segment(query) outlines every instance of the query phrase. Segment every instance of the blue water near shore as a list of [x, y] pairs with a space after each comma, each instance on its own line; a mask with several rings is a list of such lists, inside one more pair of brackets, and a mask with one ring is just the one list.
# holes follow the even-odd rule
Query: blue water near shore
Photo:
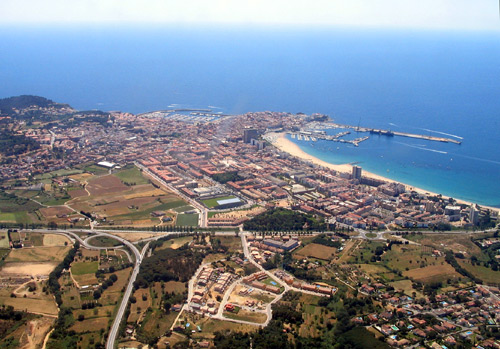
[[406, 183], [457, 198], [500, 207], [500, 66], [500, 33], [366, 31], [338, 29], [279, 29], [139, 27], [93, 28], [36, 28], [0, 27], [0, 97], [27, 94], [39, 95], [83, 109], [121, 110], [136, 113], [164, 109], [173, 104], [185, 107], [217, 107], [216, 111], [235, 113], [265, 110], [329, 114], [336, 122], [460, 139], [463, 145], [448, 144], [398, 137], [373, 136], [358, 147], [326, 141], [308, 142], [293, 140], [306, 152], [332, 163], [357, 163], [366, 170]]

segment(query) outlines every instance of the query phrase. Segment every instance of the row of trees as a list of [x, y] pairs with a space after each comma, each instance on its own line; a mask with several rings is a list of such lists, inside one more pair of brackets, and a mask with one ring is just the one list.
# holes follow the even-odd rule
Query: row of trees
[[68, 253], [62, 262], [49, 274], [48, 285], [50, 291], [55, 297], [56, 302], [60, 308], [61, 304], [62, 306], [62, 301], [60, 289], [60, 285], [58, 280], [61, 276], [64, 269], [69, 270], [70, 266], [73, 261], [80, 246], [78, 241], [76, 241], [74, 246]]

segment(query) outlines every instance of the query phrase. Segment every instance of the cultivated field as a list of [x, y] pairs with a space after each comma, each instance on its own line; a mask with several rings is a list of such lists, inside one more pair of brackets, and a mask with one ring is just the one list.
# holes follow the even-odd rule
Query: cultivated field
[[66, 237], [62, 235], [54, 234], [44, 234], [43, 239], [43, 245], [46, 246], [64, 246], [70, 243], [69, 239]]

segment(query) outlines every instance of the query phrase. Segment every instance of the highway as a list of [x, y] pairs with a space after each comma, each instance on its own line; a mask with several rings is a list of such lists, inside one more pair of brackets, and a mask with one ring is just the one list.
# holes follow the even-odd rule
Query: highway
[[[133, 284], [139, 272], [141, 263], [149, 247], [150, 242], [146, 243], [141, 252], [140, 253], [136, 246], [127, 240], [105, 232], [86, 230], [57, 231], [46, 229], [35, 229], [31, 231], [42, 233], [59, 234], [65, 235], [73, 241], [76, 239], [80, 244], [86, 248], [99, 250], [102, 249], [108, 249], [104, 247], [94, 246], [89, 243], [89, 240], [97, 236], [105, 236], [116, 240], [122, 243], [123, 245], [128, 247], [135, 257], [135, 265], [131, 275], [130, 276], [128, 284], [123, 296], [121, 303], [110, 330], [107, 341], [106, 348], [110, 349], [114, 348], [114, 344], [117, 336], [120, 324], [128, 304], [128, 302], [133, 290]], [[76, 232], [85, 232], [93, 235], [83, 240]], [[158, 239], [164, 236], [158, 236], [157, 239]], [[118, 248], [122, 246], [112, 248]]]

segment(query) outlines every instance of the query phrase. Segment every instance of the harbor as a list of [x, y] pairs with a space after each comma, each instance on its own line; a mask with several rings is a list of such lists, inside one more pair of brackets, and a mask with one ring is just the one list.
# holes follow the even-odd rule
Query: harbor
[[362, 137], [352, 140], [348, 140], [341, 138], [351, 133], [351, 131], [346, 131], [333, 135], [327, 135], [325, 129], [343, 129], [352, 130], [357, 133], [361, 132], [391, 137], [397, 136], [411, 138], [447, 143], [451, 143], [460, 145], [461, 141], [454, 139], [442, 137], [438, 137], [429, 135], [417, 134], [388, 130], [341, 124], [338, 124], [330, 122], [314, 122], [307, 125], [307, 127], [298, 132], [290, 132], [294, 139], [293, 133], [300, 140], [305, 137], [313, 137], [315, 138], [344, 143], [349, 143], [357, 146], [362, 142], [370, 138], [368, 136]]

